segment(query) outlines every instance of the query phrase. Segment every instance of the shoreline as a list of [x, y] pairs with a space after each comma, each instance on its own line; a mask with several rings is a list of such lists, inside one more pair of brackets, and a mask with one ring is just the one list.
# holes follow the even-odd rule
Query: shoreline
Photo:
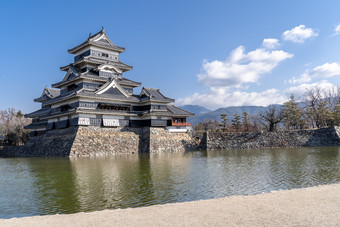
[[305, 226], [340, 226], [340, 184], [332, 184], [298, 189], [275, 191], [262, 194], [243, 196], [232, 196], [221, 198], [178, 203], [174, 203], [144, 207], [111, 210], [107, 210], [83, 213], [37, 216], [6, 219], [0, 219], [0, 226], [71, 226], [171, 226], [261, 226], [290, 226], [294, 225]]

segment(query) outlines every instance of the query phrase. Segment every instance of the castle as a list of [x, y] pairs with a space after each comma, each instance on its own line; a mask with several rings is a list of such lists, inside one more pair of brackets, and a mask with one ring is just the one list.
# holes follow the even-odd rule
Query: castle
[[33, 101], [41, 103], [41, 109], [25, 115], [25, 117], [32, 118], [32, 123], [25, 128], [31, 129], [31, 137], [42, 135], [49, 131], [77, 126], [92, 126], [105, 128], [120, 127], [129, 127], [133, 128], [148, 127], [154, 127], [163, 128], [172, 133], [182, 133], [191, 128], [191, 124], [186, 122], [186, 118], [195, 115], [173, 105], [174, 100], [165, 96], [157, 89], [142, 87], [140, 94], [134, 94], [133, 89], [141, 86], [141, 83], [130, 80], [124, 77], [123, 73], [132, 69], [132, 67], [121, 62], [119, 56], [125, 49], [114, 44], [108, 37], [104, 28], [97, 33], [89, 36], [86, 41], [67, 51], [74, 56], [74, 62], [68, 65], [59, 68], [66, 73], [62, 81], [52, 84], [52, 88], [44, 88], [42, 95]]

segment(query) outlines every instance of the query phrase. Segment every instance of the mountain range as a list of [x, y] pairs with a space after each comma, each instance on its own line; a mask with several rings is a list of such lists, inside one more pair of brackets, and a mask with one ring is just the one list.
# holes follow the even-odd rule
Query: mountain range
[[228, 114], [228, 118], [231, 120], [232, 119], [232, 115], [236, 114], [236, 113], [240, 115], [244, 112], [246, 112], [250, 115], [255, 115], [267, 110], [268, 108], [269, 107], [257, 106], [238, 106], [222, 108], [217, 109], [213, 111], [198, 105], [185, 105], [180, 107], [181, 108], [185, 110], [189, 111], [195, 114], [195, 116], [187, 119], [187, 122], [191, 123], [194, 125], [202, 122], [205, 120], [215, 120], [219, 122], [221, 121], [221, 114]]

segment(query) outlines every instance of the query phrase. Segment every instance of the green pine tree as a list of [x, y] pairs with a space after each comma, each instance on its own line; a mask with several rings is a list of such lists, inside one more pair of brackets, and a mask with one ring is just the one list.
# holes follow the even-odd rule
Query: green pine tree
[[294, 95], [291, 95], [289, 100], [286, 102], [284, 104], [282, 109], [284, 117], [283, 119], [283, 123], [287, 129], [300, 129], [304, 127], [303, 113], [302, 109], [298, 106], [298, 104], [295, 99]]
[[249, 114], [250, 113], [244, 112], [242, 114], [242, 122], [244, 127], [246, 131], [249, 131], [249, 123], [250, 119]]
[[236, 114], [233, 115], [234, 119], [233, 117], [232, 124], [232, 126], [235, 130], [236, 131], [238, 132], [241, 128], [242, 124], [241, 123], [241, 119], [240, 115], [236, 113]]
[[224, 130], [228, 125], [228, 123], [229, 119], [227, 118], [228, 114], [222, 114], [220, 115], [221, 119], [221, 125], [223, 128]]

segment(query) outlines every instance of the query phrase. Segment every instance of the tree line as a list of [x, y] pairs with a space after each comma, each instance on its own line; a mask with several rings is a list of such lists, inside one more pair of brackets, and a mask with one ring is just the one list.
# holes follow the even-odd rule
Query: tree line
[[6, 145], [22, 145], [28, 141], [29, 134], [29, 130], [24, 129], [25, 126], [31, 123], [31, 119], [24, 118], [24, 116], [21, 111], [17, 111], [13, 108], [9, 108], [6, 110], [0, 110], [0, 137], [1, 135], [0, 143]]
[[272, 105], [268, 106], [267, 110], [252, 116], [248, 113], [244, 112], [241, 114], [234, 114], [231, 116], [225, 113], [220, 115], [220, 122], [213, 120], [207, 120], [194, 126], [194, 131], [205, 131], [209, 130], [216, 131], [241, 132], [270, 131], [308, 129], [322, 128], [340, 125], [340, 87], [335, 88], [323, 89], [319, 87], [313, 87], [315, 88], [308, 89], [298, 102], [293, 94], [290, 97], [282, 106], [278, 105]]

